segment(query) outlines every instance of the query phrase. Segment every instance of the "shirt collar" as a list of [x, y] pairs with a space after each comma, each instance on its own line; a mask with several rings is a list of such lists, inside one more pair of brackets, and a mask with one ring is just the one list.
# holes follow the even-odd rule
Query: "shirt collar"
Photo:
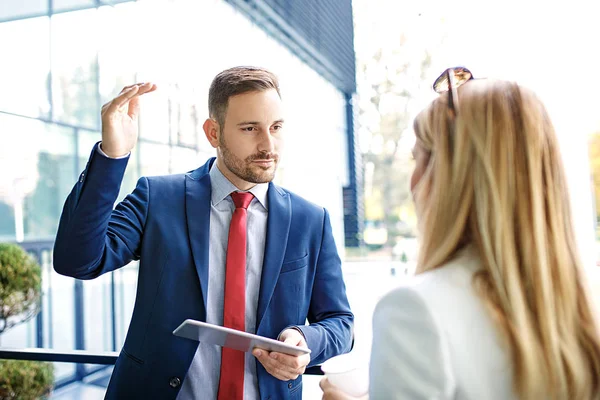
[[[211, 202], [213, 206], [215, 206], [229, 196], [233, 192], [240, 190], [228, 180], [219, 169], [217, 166], [217, 162], [215, 160], [209, 172], [211, 184]], [[256, 184], [256, 185], [247, 191], [252, 193], [265, 210], [268, 210], [267, 199], [267, 195], [269, 184], [267, 183]]]

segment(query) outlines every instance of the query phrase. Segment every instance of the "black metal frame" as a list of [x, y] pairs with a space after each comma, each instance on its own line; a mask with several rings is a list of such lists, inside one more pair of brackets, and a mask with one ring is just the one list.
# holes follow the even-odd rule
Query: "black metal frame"
[[103, 352], [95, 353], [83, 350], [57, 351], [52, 349], [30, 348], [19, 349], [5, 348], [0, 348], [0, 359], [25, 360], [51, 362], [62, 362], [84, 364], [115, 365], [119, 352]]
[[[112, 365], [116, 363], [119, 352], [93, 352], [77, 350], [67, 351], [58, 351], [46, 349], [12, 349], [0, 348], [0, 359], [26, 360], [52, 362], [63, 362], [83, 364], [89, 364]], [[319, 366], [314, 366], [306, 369], [304, 375], [325, 375]]]

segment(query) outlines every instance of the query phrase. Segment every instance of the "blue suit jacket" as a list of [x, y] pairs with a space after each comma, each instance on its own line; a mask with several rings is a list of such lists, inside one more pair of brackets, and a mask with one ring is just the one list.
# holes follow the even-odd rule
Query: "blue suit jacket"
[[[211, 190], [209, 170], [214, 158], [198, 169], [186, 174], [140, 178], [135, 190], [113, 209], [128, 159], [108, 159], [98, 154], [94, 148], [85, 170], [66, 201], [61, 218], [54, 249], [54, 268], [58, 273], [81, 279], [90, 279], [128, 264], [132, 260], [140, 260], [137, 293], [133, 314], [125, 342], [113, 372], [106, 396], [110, 399], [175, 399], [197, 349], [198, 342], [174, 336], [172, 331], [187, 318], [205, 321], [208, 278], [208, 257]], [[257, 334], [274, 338], [286, 327], [297, 325], [302, 331], [312, 352], [310, 365], [316, 365], [333, 356], [349, 351], [351, 347], [353, 319], [346, 296], [341, 270], [341, 262], [334, 243], [328, 213], [323, 209], [271, 183], [268, 192], [269, 211], [265, 252], [257, 312]], [[261, 399], [301, 399], [301, 377], [293, 381], [283, 382], [273, 377], [257, 362], [258, 383]]]

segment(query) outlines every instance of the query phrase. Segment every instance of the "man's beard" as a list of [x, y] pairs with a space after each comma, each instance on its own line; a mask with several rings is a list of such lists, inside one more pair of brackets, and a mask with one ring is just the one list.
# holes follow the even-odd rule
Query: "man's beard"
[[[244, 181], [258, 184], [271, 182], [274, 178], [278, 162], [278, 154], [263, 152], [254, 154], [243, 160], [238, 157], [229, 150], [222, 135], [221, 135], [219, 148], [224, 164], [231, 172]], [[267, 169], [262, 168], [260, 165], [252, 163], [256, 160], [273, 160], [274, 166]]]

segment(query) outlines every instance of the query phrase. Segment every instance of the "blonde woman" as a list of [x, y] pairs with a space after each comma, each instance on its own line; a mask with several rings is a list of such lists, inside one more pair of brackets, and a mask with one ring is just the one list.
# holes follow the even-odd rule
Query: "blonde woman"
[[[433, 87], [443, 94], [416, 118], [414, 126], [417, 139], [414, 151], [416, 166], [411, 181], [421, 232], [417, 277], [410, 283], [386, 295], [376, 307], [373, 324], [373, 343], [370, 370], [370, 399], [463, 399], [474, 400], [527, 399], [584, 400], [600, 399], [600, 346], [598, 326], [585, 285], [582, 266], [575, 243], [565, 177], [555, 133], [544, 106], [533, 93], [514, 83], [489, 80], [473, 80], [466, 68], [453, 68], [444, 72]], [[348, 399], [338, 388], [323, 380], [324, 399]]]

